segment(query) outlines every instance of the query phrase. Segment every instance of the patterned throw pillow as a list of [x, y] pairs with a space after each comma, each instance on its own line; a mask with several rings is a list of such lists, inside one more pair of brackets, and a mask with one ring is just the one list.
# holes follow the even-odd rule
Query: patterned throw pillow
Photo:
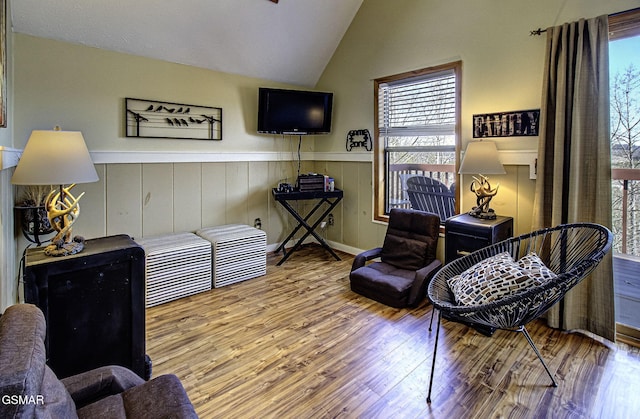
[[[540, 285], [543, 281], [538, 275], [534, 275], [514, 261], [508, 253], [504, 252], [486, 259], [473, 266], [462, 273], [449, 279], [448, 284], [457, 303], [463, 305], [479, 305], [486, 304], [529, 287]], [[534, 262], [532, 257], [530, 263], [528, 259], [522, 263], [533, 268]]]
[[523, 257], [518, 261], [518, 265], [522, 268], [528, 271], [530, 275], [537, 277], [543, 282], [554, 279], [558, 276], [547, 267], [535, 252], [531, 252]]

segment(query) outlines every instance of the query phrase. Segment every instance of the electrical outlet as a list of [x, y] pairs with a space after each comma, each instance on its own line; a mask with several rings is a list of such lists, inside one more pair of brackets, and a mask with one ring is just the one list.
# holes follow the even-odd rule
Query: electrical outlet
[[327, 220], [329, 226], [333, 226], [334, 224], [334, 217], [332, 213], [328, 215]]
[[254, 228], [261, 229], [262, 227], [262, 223], [260, 218], [256, 218], [254, 221]]

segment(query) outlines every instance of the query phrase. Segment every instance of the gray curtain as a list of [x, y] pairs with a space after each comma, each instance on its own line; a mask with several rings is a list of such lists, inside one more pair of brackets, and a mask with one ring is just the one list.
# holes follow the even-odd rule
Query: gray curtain
[[[608, 49], [608, 16], [600, 17], [566, 24], [547, 29], [546, 58], [541, 111], [536, 190], [534, 202], [533, 229], [575, 222], [593, 222], [611, 228], [611, 192]], [[563, 301], [550, 310], [547, 317], [550, 326], [565, 329], [584, 329], [610, 340], [615, 341], [615, 327], [612, 260], [609, 254], [590, 276], [569, 292]]]

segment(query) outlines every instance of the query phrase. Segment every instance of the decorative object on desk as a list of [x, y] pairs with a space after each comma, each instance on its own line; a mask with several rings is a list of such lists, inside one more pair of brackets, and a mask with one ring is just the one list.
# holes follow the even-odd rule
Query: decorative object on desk
[[[372, 151], [372, 140], [371, 135], [368, 129], [361, 129], [359, 130], [352, 130], [348, 132], [346, 142], [346, 149], [349, 153], [354, 147], [364, 147], [368, 151]], [[357, 140], [356, 137], [361, 137], [361, 140]]]
[[325, 184], [325, 176], [321, 174], [310, 173], [306, 175], [300, 175], [297, 180], [298, 190], [302, 192], [311, 191], [326, 191]]
[[505, 174], [506, 172], [498, 157], [497, 149], [494, 142], [481, 140], [479, 141], [473, 141], [468, 144], [458, 174], [478, 174], [478, 177], [473, 176], [473, 180], [470, 186], [471, 191], [475, 193], [477, 198], [477, 206], [472, 209], [469, 214], [475, 217], [483, 219], [496, 219], [496, 214], [489, 206], [490, 201], [497, 193], [499, 184], [492, 188], [488, 178], [480, 173], [489, 174]]
[[200, 106], [131, 98], [125, 98], [125, 129], [127, 137], [146, 138], [191, 139], [214, 140], [222, 140], [222, 108], [204, 106]]
[[335, 179], [327, 176], [325, 174], [325, 192], [331, 192], [335, 191]]
[[278, 185], [278, 189], [277, 187], [278, 192], [285, 193], [289, 193], [294, 191], [294, 189], [293, 185], [290, 184], [285, 182], [280, 182]]
[[79, 200], [84, 194], [74, 197], [69, 191], [78, 183], [86, 183], [98, 181], [98, 176], [81, 133], [70, 131], [62, 131], [57, 127], [54, 131], [34, 130], [29, 139], [16, 168], [12, 178], [12, 183], [18, 185], [39, 185], [54, 184], [60, 187], [52, 189], [49, 193], [45, 202], [47, 217], [51, 226], [57, 233], [45, 250], [45, 254], [52, 256], [59, 256], [78, 253], [84, 248], [84, 239], [80, 237], [71, 238], [72, 226], [79, 214]]
[[537, 136], [539, 129], [539, 121], [540, 109], [529, 110], [505, 112], [486, 114], [477, 114], [473, 115], [473, 138], [498, 137], [527, 136]]
[[26, 185], [23, 189], [22, 197], [17, 205], [13, 208], [18, 211], [20, 215], [21, 229], [25, 238], [29, 241], [39, 246], [43, 243], [41, 236], [46, 235], [54, 231], [52, 228], [47, 216], [46, 205], [46, 198], [49, 192], [53, 188], [49, 185]]

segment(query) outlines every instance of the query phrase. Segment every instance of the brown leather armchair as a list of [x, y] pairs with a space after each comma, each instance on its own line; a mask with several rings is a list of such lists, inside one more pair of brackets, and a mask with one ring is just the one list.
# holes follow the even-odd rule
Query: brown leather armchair
[[[440, 224], [439, 215], [421, 211], [395, 208], [390, 211], [388, 227], [383, 246], [360, 253], [355, 257], [350, 274], [350, 284], [353, 291], [366, 297], [390, 306], [399, 308], [417, 306], [426, 295], [426, 289], [429, 281], [443, 264], [436, 258], [436, 253]], [[380, 261], [368, 262], [379, 257]]]

